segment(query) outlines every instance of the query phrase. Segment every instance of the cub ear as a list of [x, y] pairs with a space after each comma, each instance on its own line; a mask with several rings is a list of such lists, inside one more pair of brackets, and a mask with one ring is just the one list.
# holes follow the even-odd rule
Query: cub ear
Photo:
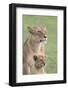
[[35, 56], [37, 55], [33, 56], [34, 61], [38, 60], [37, 59], [37, 56]]
[[29, 26], [27, 27], [29, 32], [30, 32], [32, 35], [34, 31], [32, 27]]

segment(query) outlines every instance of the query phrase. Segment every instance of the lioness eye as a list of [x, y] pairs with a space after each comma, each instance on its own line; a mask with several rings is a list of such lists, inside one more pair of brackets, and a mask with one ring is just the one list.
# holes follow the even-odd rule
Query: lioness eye
[[41, 31], [37, 31], [40, 32], [41, 34]]
[[39, 31], [37, 31], [41, 34], [43, 32]]

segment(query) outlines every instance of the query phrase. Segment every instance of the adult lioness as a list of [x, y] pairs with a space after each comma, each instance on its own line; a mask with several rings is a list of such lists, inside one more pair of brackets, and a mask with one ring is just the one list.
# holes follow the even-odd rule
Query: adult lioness
[[[36, 26], [36, 27], [28, 27], [29, 32], [30, 32], [31, 36], [25, 41], [25, 43], [24, 43], [24, 48], [23, 48], [23, 74], [33, 74], [34, 73], [36, 74], [38, 73], [38, 69], [37, 72], [31, 70], [34, 70], [34, 69], [36, 66], [35, 66], [36, 62], [35, 61], [34, 58], [33, 58], [35, 55], [38, 55], [41, 54], [42, 56], [45, 56], [45, 51], [44, 51], [45, 49], [44, 49], [44, 42], [45, 44], [47, 43], [47, 30], [46, 27]], [[44, 67], [42, 67], [43, 69], [44, 70]], [[42, 73], [42, 72], [39, 72], [39, 73]], [[32, 69], [33, 68], [33, 69]], [[44, 72], [44, 71], [43, 71]]]

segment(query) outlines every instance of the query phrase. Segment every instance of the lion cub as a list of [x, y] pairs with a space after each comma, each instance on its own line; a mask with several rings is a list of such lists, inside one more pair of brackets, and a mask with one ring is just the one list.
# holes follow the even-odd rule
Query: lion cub
[[[23, 74], [31, 74], [35, 73], [36, 74], [41, 73], [42, 74], [44, 72], [45, 74], [44, 69], [44, 67], [45, 63], [41, 64], [41, 58], [40, 60], [41, 57], [43, 60], [42, 61], [46, 61], [43, 59], [43, 56], [47, 56], [46, 55], [45, 51], [44, 46], [47, 42], [48, 36], [47, 35], [47, 31], [46, 27], [37, 26], [35, 27], [28, 27], [29, 33], [30, 31], [31, 36], [25, 41], [23, 49]], [[42, 70], [37, 68], [43, 68], [41, 69], [44, 71], [42, 72], [38, 70]], [[37, 56], [41, 53], [42, 56]], [[36, 57], [37, 57], [37, 61], [35, 62]]]
[[34, 55], [33, 60], [34, 58], [34, 63], [32, 67], [30, 69], [31, 73], [34, 74], [41, 74], [45, 73], [44, 66], [45, 66], [47, 57], [42, 55]]

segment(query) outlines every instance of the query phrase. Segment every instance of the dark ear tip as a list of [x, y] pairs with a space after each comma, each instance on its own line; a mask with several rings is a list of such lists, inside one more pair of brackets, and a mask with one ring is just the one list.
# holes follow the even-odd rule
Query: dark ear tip
[[33, 57], [35, 61], [37, 60], [37, 56], [36, 55], [34, 56]]
[[28, 29], [30, 29], [30, 26], [27, 26]]

